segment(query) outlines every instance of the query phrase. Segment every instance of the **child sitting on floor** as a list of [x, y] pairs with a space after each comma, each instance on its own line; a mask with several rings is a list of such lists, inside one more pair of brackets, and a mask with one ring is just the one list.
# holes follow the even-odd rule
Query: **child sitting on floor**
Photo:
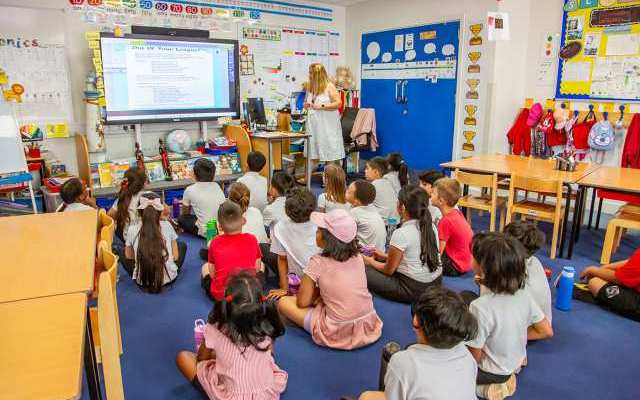
[[372, 297], [368, 290], [363, 260], [358, 249], [356, 237], [356, 223], [346, 210], [339, 209], [326, 214], [320, 213], [313, 213], [310, 218], [317, 227], [316, 242], [322, 253], [311, 257], [306, 267], [299, 291], [296, 296], [282, 297], [277, 304], [280, 313], [310, 333], [314, 342], [319, 345], [344, 350], [349, 350], [368, 345], [378, 340], [381, 335], [383, 323], [377, 315], [373, 305]]
[[[385, 392], [366, 392], [361, 395], [360, 400], [468, 400], [476, 399], [475, 392], [477, 373], [477, 364], [463, 343], [475, 338], [478, 328], [477, 322], [460, 296], [451, 290], [441, 287], [429, 287], [412, 306], [412, 325], [418, 342], [403, 351], [398, 351], [393, 354], [385, 354], [385, 358], [393, 355], [388, 365], [383, 364], [380, 376], [383, 380], [381, 389]], [[389, 343], [384, 347], [399, 349], [399, 344]]]
[[116, 199], [108, 213], [114, 220], [116, 224], [116, 233], [123, 242], [126, 242], [128, 229], [129, 224], [134, 224], [139, 222], [139, 216], [138, 207], [140, 197], [147, 182], [147, 178], [144, 170], [137, 167], [132, 167], [126, 171], [120, 185], [120, 189]]
[[387, 224], [389, 217], [395, 218], [396, 222], [400, 221], [397, 212], [397, 194], [394, 189], [392, 183], [384, 177], [388, 170], [388, 163], [383, 157], [375, 157], [367, 161], [365, 171], [365, 178], [374, 185], [376, 192], [376, 196], [373, 204]]
[[267, 205], [267, 201], [268, 185], [267, 178], [263, 177], [260, 172], [264, 167], [266, 163], [266, 158], [262, 153], [255, 151], [248, 153], [247, 160], [247, 165], [249, 170], [237, 181], [244, 184], [248, 187], [251, 194], [251, 199], [250, 206], [256, 208], [262, 212]]
[[125, 259], [122, 264], [139, 286], [150, 293], [160, 293], [163, 286], [175, 280], [184, 262], [187, 248], [185, 242], [177, 241], [178, 237], [172, 225], [167, 220], [162, 220], [161, 216], [165, 210], [165, 206], [158, 195], [152, 192], [148, 192], [140, 196], [138, 203], [139, 221], [128, 226], [126, 235]]
[[528, 291], [524, 290], [526, 279], [526, 251], [516, 239], [500, 233], [480, 233], [473, 238], [473, 265], [476, 281], [480, 286], [480, 297], [471, 292], [462, 292], [463, 298], [470, 303], [470, 311], [478, 320], [478, 333], [475, 339], [467, 342], [468, 348], [478, 363], [478, 370], [476, 394], [480, 397], [491, 400], [500, 400], [514, 394], [516, 389], [516, 379], [515, 374], [520, 368], [526, 356], [527, 340], [539, 340], [553, 336], [551, 324]]
[[239, 205], [246, 221], [242, 229], [242, 233], [249, 233], [254, 235], [260, 244], [265, 244], [270, 242], [265, 229], [264, 220], [262, 214], [257, 208], [250, 206], [251, 193], [248, 187], [244, 183], [236, 182], [229, 187], [229, 200]]
[[329, 164], [325, 166], [323, 177], [323, 181], [325, 188], [324, 193], [320, 194], [318, 198], [318, 210], [321, 212], [329, 212], [335, 209], [350, 209], [350, 204], [346, 202], [345, 196], [346, 188], [346, 177], [344, 171], [341, 167], [334, 164]]
[[539, 230], [534, 222], [528, 221], [516, 221], [507, 225], [504, 229], [504, 233], [517, 239], [524, 247], [527, 253], [526, 265], [527, 275], [526, 283], [525, 287], [542, 310], [549, 322], [552, 322], [552, 306], [551, 293], [548, 279], [545, 273], [544, 268], [539, 259], [534, 254], [545, 244], [545, 237], [543, 232]]
[[219, 206], [226, 200], [223, 192], [218, 183], [214, 182], [216, 170], [215, 163], [206, 158], [199, 158], [194, 165], [194, 175], [196, 182], [185, 189], [182, 201], [182, 213], [178, 221], [180, 226], [187, 232], [197, 236], [206, 237], [207, 223], [217, 215]]
[[359, 180], [350, 184], [346, 193], [346, 199], [351, 205], [350, 213], [355, 220], [357, 225], [357, 236], [358, 242], [361, 247], [368, 246], [373, 246], [379, 250], [385, 251], [387, 233], [384, 221], [373, 204], [376, 194], [376, 189], [370, 182], [363, 180]]
[[[264, 223], [270, 238], [273, 239], [273, 230], [276, 224], [281, 220], [288, 218], [285, 211], [286, 196], [295, 185], [295, 179], [290, 175], [281, 171], [276, 171], [272, 177], [268, 197], [270, 203], [264, 208], [263, 215]], [[277, 272], [277, 255], [271, 251], [271, 245], [268, 243], [261, 243], [261, 249], [263, 256], [263, 262], [267, 268]]]
[[456, 207], [457, 202], [461, 196], [461, 187], [457, 180], [449, 178], [440, 178], [435, 184], [431, 197], [433, 205], [439, 208], [443, 216], [438, 225], [438, 231], [440, 243], [440, 252], [442, 257], [443, 271], [445, 276], [459, 276], [471, 270], [471, 257], [470, 246], [473, 236], [473, 231], [463, 215]]
[[285, 330], [274, 304], [266, 300], [262, 295], [262, 289], [254, 276], [243, 272], [231, 278], [221, 301], [215, 303], [204, 329], [204, 340], [200, 346], [197, 354], [187, 351], [178, 352], [176, 363], [179, 370], [195, 388], [210, 399], [240, 400], [249, 399], [278, 400], [287, 387], [288, 374], [276, 365], [274, 359], [273, 343], [276, 338], [283, 335]]
[[437, 229], [432, 223], [428, 208], [428, 201], [425, 191], [414, 185], [409, 185], [400, 190], [397, 209], [401, 216], [402, 225], [393, 232], [390, 242], [388, 254], [377, 249], [373, 257], [365, 256], [367, 282], [369, 290], [373, 293], [390, 300], [406, 303], [413, 303], [428, 286], [440, 286], [442, 279], [442, 269], [438, 247]]
[[222, 300], [229, 277], [243, 270], [249, 270], [253, 275], [262, 270], [260, 247], [255, 236], [248, 233], [241, 233], [245, 222], [242, 211], [239, 205], [231, 201], [225, 201], [218, 210], [217, 221], [222, 232], [211, 241], [208, 254], [208, 262], [203, 265], [201, 285], [209, 297], [215, 301]]
[[389, 171], [384, 175], [384, 178], [390, 181], [394, 190], [396, 194], [399, 193], [400, 189], [409, 183], [408, 168], [406, 164], [403, 159], [402, 154], [397, 152], [393, 152], [388, 154], [387, 159], [386, 158], [389, 167]]
[[640, 249], [637, 249], [628, 260], [624, 260], [599, 267], [593, 266], [584, 269], [580, 275], [582, 279], [588, 282], [588, 287], [591, 294], [599, 304], [613, 312], [636, 321], [640, 321]]
[[432, 216], [432, 219], [435, 225], [437, 226], [442, 217], [442, 214], [439, 209], [432, 204], [431, 197], [433, 192], [433, 188], [436, 181], [446, 176], [440, 172], [436, 171], [428, 171], [420, 175], [419, 179], [420, 183], [420, 187], [428, 194], [429, 198], [429, 210]]
[[289, 288], [288, 274], [295, 274], [298, 278], [302, 278], [311, 257], [319, 253], [319, 249], [316, 245], [316, 225], [310, 221], [310, 216], [317, 206], [314, 195], [305, 188], [293, 188], [286, 197], [285, 210], [288, 218], [280, 220], [274, 227], [272, 236], [271, 251], [278, 256], [277, 261], [277, 271], [279, 282], [279, 289], [270, 290], [269, 297], [277, 299], [288, 294]]
[[268, 195], [269, 199], [269, 204], [264, 209], [263, 214], [265, 226], [267, 227], [271, 237], [273, 228], [277, 222], [287, 218], [285, 210], [285, 205], [286, 197], [289, 192], [295, 185], [294, 177], [282, 171], [278, 171], [273, 174], [271, 181], [271, 184]]
[[60, 195], [64, 203], [58, 210], [66, 212], [69, 211], [75, 211], [92, 210], [97, 208], [96, 202], [94, 198], [90, 197], [85, 184], [77, 178], [73, 178], [68, 180], [61, 186]]

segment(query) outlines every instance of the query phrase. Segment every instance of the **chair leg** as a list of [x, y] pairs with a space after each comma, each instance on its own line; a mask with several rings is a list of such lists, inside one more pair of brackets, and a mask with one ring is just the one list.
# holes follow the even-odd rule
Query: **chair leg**
[[604, 241], [603, 246], [600, 263], [604, 265], [605, 264], [609, 264], [611, 257], [615, 238], [617, 234], [618, 228], [612, 220], [608, 225], [607, 228]]
[[498, 211], [498, 210], [494, 208], [493, 211], [490, 212], [489, 217], [490, 218], [489, 225], [489, 232], [495, 232], [496, 228], [496, 214]]
[[551, 246], [550, 259], [554, 259], [556, 258], [557, 246], [558, 239], [561, 222], [561, 220], [556, 220], [558, 221], [554, 221], [553, 229]]
[[507, 212], [506, 207], [502, 209], [500, 215], [500, 223], [499, 228], [500, 232], [503, 232], [505, 225], [505, 221]]
[[626, 228], [619, 228], [616, 233], [613, 250], [614, 254], [617, 251], [621, 243], [622, 238], [625, 234], [627, 230]]
[[466, 207], [466, 217], [467, 221], [471, 227], [472, 224], [472, 212], [470, 207]]

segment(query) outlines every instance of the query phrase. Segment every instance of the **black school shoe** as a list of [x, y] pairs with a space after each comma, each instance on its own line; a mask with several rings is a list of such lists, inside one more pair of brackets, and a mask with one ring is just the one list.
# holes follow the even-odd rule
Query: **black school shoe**
[[596, 304], [596, 300], [593, 296], [588, 288], [588, 285], [584, 283], [574, 283], [573, 293], [572, 298], [587, 303]]

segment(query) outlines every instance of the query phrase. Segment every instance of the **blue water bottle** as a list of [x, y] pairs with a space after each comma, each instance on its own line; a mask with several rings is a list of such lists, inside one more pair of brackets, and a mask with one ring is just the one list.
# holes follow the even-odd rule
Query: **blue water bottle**
[[574, 268], [569, 266], [565, 266], [562, 271], [558, 279], [558, 283], [556, 293], [556, 302], [555, 304], [556, 308], [562, 311], [568, 311], [571, 309], [572, 295], [574, 282], [575, 270]]

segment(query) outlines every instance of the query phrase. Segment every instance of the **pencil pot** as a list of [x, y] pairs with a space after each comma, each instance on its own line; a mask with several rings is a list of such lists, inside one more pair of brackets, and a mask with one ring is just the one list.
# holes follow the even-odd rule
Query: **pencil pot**
[[194, 336], [196, 353], [197, 353], [200, 346], [204, 339], [204, 330], [205, 324], [204, 320], [200, 319], [196, 319], [194, 323]]
[[573, 267], [564, 267], [558, 279], [556, 294], [556, 302], [555, 304], [556, 308], [562, 311], [569, 311], [571, 308], [572, 295], [574, 282], [575, 270]]

